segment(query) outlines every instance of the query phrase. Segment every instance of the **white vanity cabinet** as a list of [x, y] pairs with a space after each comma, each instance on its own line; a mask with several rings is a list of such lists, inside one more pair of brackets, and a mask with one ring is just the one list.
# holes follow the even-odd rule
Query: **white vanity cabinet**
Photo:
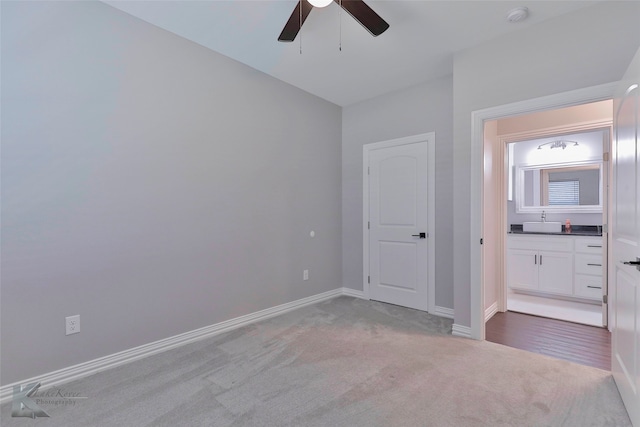
[[569, 297], [584, 299], [602, 300], [602, 266], [603, 260], [602, 237], [535, 235], [509, 235], [507, 241], [507, 278], [508, 286], [516, 290], [527, 291], [543, 295]]
[[510, 288], [543, 292], [562, 295], [571, 295], [573, 291], [574, 262], [573, 257], [573, 241], [571, 237], [559, 236], [545, 236], [519, 235], [517, 236], [509, 236], [508, 240], [507, 263], [507, 271], [508, 283]]

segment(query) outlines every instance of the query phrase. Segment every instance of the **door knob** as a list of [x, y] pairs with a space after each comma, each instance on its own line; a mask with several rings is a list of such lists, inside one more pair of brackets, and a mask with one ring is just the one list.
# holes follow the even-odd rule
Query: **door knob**
[[420, 232], [419, 234], [415, 234], [411, 236], [414, 237], [419, 237], [421, 239], [425, 239], [426, 237], [426, 232]]
[[636, 260], [634, 261], [623, 261], [622, 263], [626, 265], [631, 265], [636, 266], [636, 269], [640, 271], [640, 257], [636, 257]]

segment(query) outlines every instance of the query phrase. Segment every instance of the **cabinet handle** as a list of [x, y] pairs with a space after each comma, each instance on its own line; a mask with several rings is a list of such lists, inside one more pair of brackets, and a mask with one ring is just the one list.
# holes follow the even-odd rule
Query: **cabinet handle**
[[602, 287], [598, 286], [592, 286], [588, 285], [587, 288], [596, 289], [602, 289]]
[[587, 245], [587, 247], [592, 248], [602, 248], [602, 245]]
[[588, 266], [602, 266], [602, 264], [591, 263], [587, 263]]
[[534, 264], [538, 265], [537, 264], [537, 255], [538, 254], [534, 255]]
[[544, 264], [543, 263], [542, 260], [543, 260], [542, 255], [540, 255], [540, 265]]

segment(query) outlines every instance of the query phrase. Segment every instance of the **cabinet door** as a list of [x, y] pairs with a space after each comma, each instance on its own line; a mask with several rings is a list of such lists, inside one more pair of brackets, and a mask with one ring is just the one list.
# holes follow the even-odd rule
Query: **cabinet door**
[[573, 254], [569, 253], [544, 251], [539, 251], [539, 290], [564, 295], [572, 295], [573, 291]]
[[512, 249], [508, 251], [508, 262], [507, 266], [508, 272], [508, 283], [510, 287], [520, 289], [527, 289], [538, 290], [538, 252], [530, 250]]

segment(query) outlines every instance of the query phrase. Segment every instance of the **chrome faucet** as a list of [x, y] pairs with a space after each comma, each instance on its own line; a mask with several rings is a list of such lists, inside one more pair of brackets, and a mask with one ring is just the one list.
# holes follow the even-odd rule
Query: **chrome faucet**
[[542, 222], [546, 222], [546, 214], [544, 210], [543, 209], [541, 216], [541, 220]]

